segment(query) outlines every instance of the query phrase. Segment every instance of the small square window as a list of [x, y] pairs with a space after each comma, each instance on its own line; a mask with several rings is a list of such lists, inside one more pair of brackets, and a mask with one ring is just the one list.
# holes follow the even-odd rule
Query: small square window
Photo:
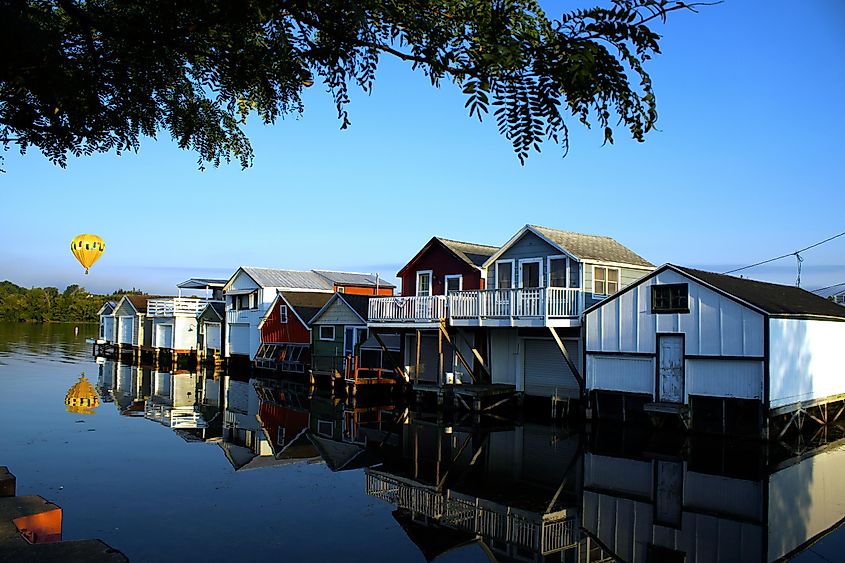
[[321, 325], [319, 328], [319, 339], [322, 340], [331, 341], [335, 340], [335, 327], [332, 325]]
[[653, 285], [651, 289], [651, 305], [652, 313], [689, 313], [688, 284], [685, 283], [681, 284], [671, 284]]

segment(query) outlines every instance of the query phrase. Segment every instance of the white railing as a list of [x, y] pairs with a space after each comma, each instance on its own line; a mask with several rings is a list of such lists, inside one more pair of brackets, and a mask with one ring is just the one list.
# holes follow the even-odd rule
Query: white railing
[[240, 323], [257, 324], [260, 318], [267, 310], [262, 311], [257, 309], [242, 309], [238, 310], [234, 309], [226, 310], [226, 315], [227, 323]]
[[449, 296], [449, 310], [451, 319], [478, 319], [537, 318], [577, 318], [582, 311], [583, 293], [579, 288], [514, 288], [512, 289], [501, 289], [451, 292]]
[[175, 298], [155, 299], [150, 299], [147, 304], [147, 316], [154, 317], [195, 316], [195, 317], [204, 309], [207, 304], [213, 302], [222, 303], [222, 301], [215, 301], [199, 298], [187, 298], [173, 297]]
[[446, 318], [447, 310], [447, 296], [439, 296], [405, 297], [386, 297], [370, 299], [368, 309], [368, 317], [370, 322], [394, 322], [398, 321], [417, 322], [431, 322]]
[[477, 498], [463, 496], [448, 490], [440, 492], [431, 487], [408, 481], [368, 468], [365, 472], [365, 488], [367, 494], [397, 506], [439, 521], [441, 525], [465, 531], [498, 541], [517, 545], [543, 555], [559, 552], [574, 545], [577, 540], [577, 530], [574, 519], [563, 512], [551, 513], [519, 513], [506, 506], [486, 503]]

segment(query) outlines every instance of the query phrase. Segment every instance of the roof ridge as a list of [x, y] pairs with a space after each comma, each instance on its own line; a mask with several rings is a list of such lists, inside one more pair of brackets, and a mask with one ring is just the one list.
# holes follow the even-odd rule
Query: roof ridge
[[578, 232], [569, 230], [559, 229], [551, 227], [541, 226], [543, 225], [528, 224], [529, 228], [530, 227], [569, 234], [577, 235], [581, 236], [585, 236], [615, 240], [614, 238], [608, 235], [603, 235], [587, 233]]
[[480, 246], [487, 247], [493, 249], [497, 249], [501, 247], [499, 246], [491, 245], [466, 241], [457, 240], [439, 236], [435, 236], [436, 239], [443, 241], [476, 246]]

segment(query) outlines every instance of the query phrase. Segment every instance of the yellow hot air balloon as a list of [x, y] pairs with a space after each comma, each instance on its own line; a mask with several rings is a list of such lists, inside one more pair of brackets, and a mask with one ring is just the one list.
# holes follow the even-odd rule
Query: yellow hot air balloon
[[85, 269], [85, 273], [88, 274], [89, 269], [103, 254], [105, 247], [104, 242], [99, 236], [91, 234], [79, 234], [71, 241], [71, 248], [72, 252], [76, 258]]

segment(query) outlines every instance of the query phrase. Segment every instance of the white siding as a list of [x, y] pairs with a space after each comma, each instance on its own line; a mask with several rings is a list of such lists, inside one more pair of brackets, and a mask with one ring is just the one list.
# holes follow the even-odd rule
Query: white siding
[[693, 395], [750, 399], [762, 399], [763, 375], [763, 361], [746, 361], [715, 359], [687, 359], [685, 365], [685, 377], [686, 397]]
[[[763, 356], [763, 315], [693, 281], [672, 270], [666, 270], [619, 297], [610, 300], [587, 315], [587, 351], [646, 353], [656, 353], [656, 332], [683, 332], [685, 336], [685, 355]], [[689, 283], [690, 314], [651, 314], [650, 309], [651, 286], [657, 283]]]
[[653, 357], [607, 356], [588, 355], [586, 360], [587, 384], [588, 389], [610, 390], [653, 395], [655, 383], [655, 361]]
[[221, 346], [221, 323], [217, 322], [209, 322], [207, 320], [204, 324], [205, 344], [208, 349], [220, 350]]
[[230, 324], [228, 327], [228, 348], [229, 354], [250, 355], [252, 358], [252, 351], [250, 347], [250, 324]]
[[770, 407], [774, 408], [802, 401], [845, 393], [845, 322], [790, 319], [770, 319]]

